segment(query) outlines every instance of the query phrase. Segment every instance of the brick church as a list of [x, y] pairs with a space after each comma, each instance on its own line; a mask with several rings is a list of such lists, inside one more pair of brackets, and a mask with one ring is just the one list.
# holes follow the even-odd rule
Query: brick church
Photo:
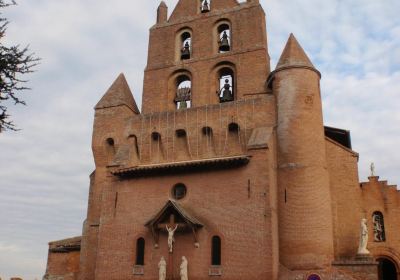
[[140, 111], [123, 74], [119, 76], [95, 107], [92, 147], [96, 169], [91, 175], [87, 217], [84, 222], [82, 236], [49, 243], [48, 264], [44, 280], [153, 280], [157, 279], [300, 280], [340, 279], [347, 280], [396, 280], [400, 275], [400, 196], [396, 188], [375, 176], [373, 166], [368, 182], [358, 182], [358, 154], [353, 150], [349, 130], [323, 126], [320, 85], [321, 74], [308, 57], [294, 36], [290, 36], [276, 67], [271, 72], [264, 11], [258, 0], [251, 0], [241, 3], [235, 0], [179, 0], [170, 17], [166, 4], [162, 1], [157, 10], [157, 22], [150, 30], [147, 66], [144, 75], [143, 101]]

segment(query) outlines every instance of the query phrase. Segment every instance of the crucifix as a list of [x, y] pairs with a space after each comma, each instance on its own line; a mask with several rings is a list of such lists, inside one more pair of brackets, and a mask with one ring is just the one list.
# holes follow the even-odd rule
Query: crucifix
[[167, 272], [167, 279], [170, 280], [174, 279], [174, 273], [173, 254], [173, 243], [175, 242], [174, 237], [174, 235], [175, 231], [179, 228], [185, 228], [186, 224], [182, 223], [176, 223], [175, 220], [175, 215], [171, 212], [169, 219], [169, 223], [159, 224], [158, 225], [158, 230], [167, 230], [168, 234], [168, 248], [169, 248]]
[[168, 233], [168, 243], [169, 253], [172, 254], [173, 252], [173, 243], [175, 242], [174, 235], [175, 231], [179, 228], [183, 228], [187, 225], [184, 223], [175, 223], [175, 215], [173, 214], [171, 214], [169, 218], [169, 223], [167, 224], [159, 224], [158, 227], [159, 230], [163, 230], [166, 229]]

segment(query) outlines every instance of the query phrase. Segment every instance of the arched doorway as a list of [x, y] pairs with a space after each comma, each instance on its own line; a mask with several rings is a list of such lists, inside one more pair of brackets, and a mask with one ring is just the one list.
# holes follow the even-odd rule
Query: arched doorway
[[380, 258], [377, 260], [379, 264], [378, 268], [379, 280], [397, 280], [397, 272], [396, 265], [390, 260], [386, 258]]

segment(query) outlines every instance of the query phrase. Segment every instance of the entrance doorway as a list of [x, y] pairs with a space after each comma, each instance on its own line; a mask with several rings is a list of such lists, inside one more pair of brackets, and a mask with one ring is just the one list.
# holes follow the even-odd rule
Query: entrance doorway
[[378, 267], [379, 280], [397, 280], [397, 272], [396, 265], [390, 260], [385, 258], [382, 258], [378, 259], [379, 266]]

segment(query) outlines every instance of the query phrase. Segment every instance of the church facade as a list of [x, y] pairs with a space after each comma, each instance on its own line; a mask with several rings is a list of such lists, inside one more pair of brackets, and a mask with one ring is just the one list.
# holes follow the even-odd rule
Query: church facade
[[372, 169], [368, 182], [360, 183], [358, 175], [358, 154], [352, 150], [350, 131], [323, 125], [320, 85], [321, 74], [312, 63], [294, 36], [290, 35], [276, 68], [271, 72], [264, 10], [257, 0], [240, 3], [235, 0], [179, 0], [170, 17], [166, 4], [162, 1], [157, 12], [157, 22], [150, 30], [148, 61], [145, 71], [142, 106], [139, 110], [124, 76], [120, 75], [95, 107], [92, 147], [96, 170], [91, 174], [87, 217], [84, 223], [82, 236], [49, 243], [49, 254], [45, 280], [55, 280], [212, 279], [308, 280], [339, 279], [396, 280], [400, 274], [400, 239], [397, 232], [400, 227], [400, 196], [396, 187], [378, 179]]

